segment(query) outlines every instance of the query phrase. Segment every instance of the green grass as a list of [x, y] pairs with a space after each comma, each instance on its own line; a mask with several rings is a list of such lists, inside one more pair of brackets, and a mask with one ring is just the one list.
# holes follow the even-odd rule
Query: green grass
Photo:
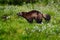
[[[3, 5], [5, 6], [0, 5], [0, 40], [60, 40], [60, 10], [59, 12], [60, 8], [59, 10], [60, 6], [58, 5], [50, 5], [44, 6], [38, 3], [34, 4], [33, 5], [31, 4], [25, 4], [21, 6], [17, 5]], [[34, 21], [32, 24], [28, 23], [24, 18], [20, 17], [19, 18], [16, 14], [19, 12], [25, 11], [23, 12], [28, 11], [34, 10], [32, 9], [37, 10], [45, 14], [50, 14], [51, 16], [51, 21], [48, 23], [47, 23], [43, 20], [42, 24], [39, 24]], [[5, 21], [4, 22], [1, 18], [2, 15], [6, 14], [10, 15], [10, 19], [9, 19]]]

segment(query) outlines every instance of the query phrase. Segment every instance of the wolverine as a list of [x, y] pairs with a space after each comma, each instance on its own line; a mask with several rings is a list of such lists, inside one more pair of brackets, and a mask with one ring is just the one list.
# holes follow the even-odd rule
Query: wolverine
[[31, 10], [33, 11], [25, 12], [21, 12], [17, 13], [17, 15], [22, 17], [26, 19], [29, 23], [32, 23], [34, 19], [37, 23], [41, 23], [44, 17], [45, 21], [48, 21], [49, 22], [51, 18], [52, 17], [48, 14], [43, 14], [40, 12], [36, 10]]

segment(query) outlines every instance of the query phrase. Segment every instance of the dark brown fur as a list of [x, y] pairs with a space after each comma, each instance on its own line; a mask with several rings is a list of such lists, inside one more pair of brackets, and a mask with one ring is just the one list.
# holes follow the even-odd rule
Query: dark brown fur
[[50, 19], [50, 15], [46, 14], [46, 15], [41, 14], [41, 12], [34, 10], [27, 12], [21, 12], [16, 15], [24, 17], [29, 23], [31, 23], [33, 22], [33, 19], [35, 19], [37, 23], [41, 23], [43, 18], [47, 21], [51, 20]]

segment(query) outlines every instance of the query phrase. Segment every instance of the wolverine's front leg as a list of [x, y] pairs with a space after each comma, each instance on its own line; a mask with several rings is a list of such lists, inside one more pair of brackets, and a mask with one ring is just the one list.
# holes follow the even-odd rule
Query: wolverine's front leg
[[42, 19], [35, 19], [37, 23], [42, 23]]
[[33, 19], [31, 18], [30, 18], [26, 20], [30, 23], [33, 23]]

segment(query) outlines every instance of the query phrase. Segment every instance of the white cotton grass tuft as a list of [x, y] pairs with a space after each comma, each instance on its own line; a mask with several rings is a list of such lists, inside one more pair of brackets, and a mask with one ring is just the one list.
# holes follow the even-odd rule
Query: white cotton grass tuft
[[26, 27], [25, 30], [26, 30], [30, 29]]
[[29, 34], [31, 33], [31, 29], [26, 27], [25, 30], [26, 33]]
[[7, 17], [5, 18], [8, 19], [11, 17], [9, 16]]
[[36, 30], [40, 28], [37, 26], [35, 26], [34, 29], [36, 29]]
[[42, 31], [43, 31], [48, 28], [46, 26], [42, 26]]
[[43, 22], [40, 24], [45, 24]]
[[36, 26], [34, 27], [33, 28], [32, 32], [38, 31], [36, 32], [41, 32], [41, 30], [38, 26]]
[[36, 31], [32, 29], [31, 32], [35, 32]]

